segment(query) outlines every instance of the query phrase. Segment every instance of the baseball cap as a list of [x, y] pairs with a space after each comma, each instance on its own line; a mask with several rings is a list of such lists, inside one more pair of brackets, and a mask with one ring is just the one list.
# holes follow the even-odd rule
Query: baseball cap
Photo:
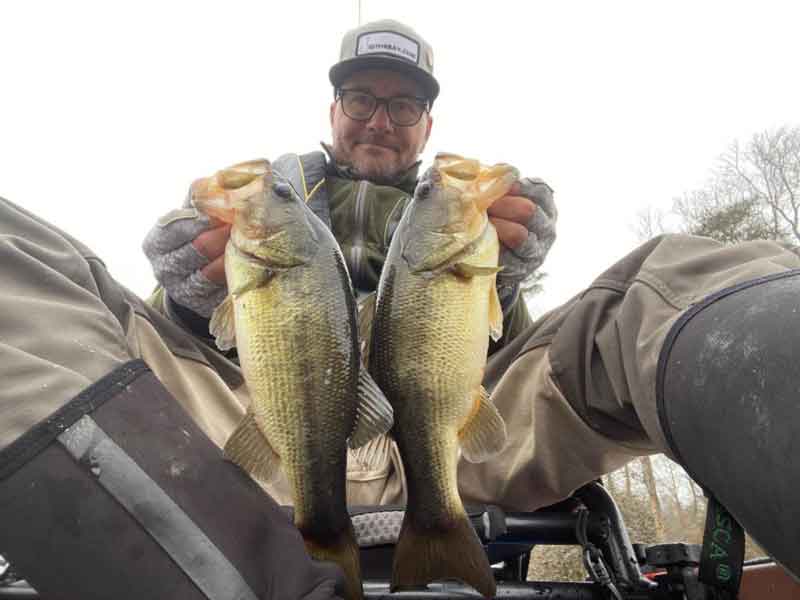
[[373, 68], [393, 70], [404, 74], [415, 80], [422, 86], [431, 102], [439, 95], [439, 84], [433, 76], [433, 52], [431, 46], [421, 36], [408, 26], [393, 20], [381, 20], [362, 25], [347, 32], [342, 39], [339, 62], [329, 69], [329, 78], [334, 87], [339, 87], [344, 80], [357, 71]]

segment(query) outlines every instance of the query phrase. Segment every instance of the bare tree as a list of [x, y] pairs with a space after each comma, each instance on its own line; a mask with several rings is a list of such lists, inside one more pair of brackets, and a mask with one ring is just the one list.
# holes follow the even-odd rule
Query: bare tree
[[705, 189], [693, 191], [674, 201], [673, 212], [680, 217], [683, 232], [713, 238], [729, 244], [758, 239], [781, 239], [781, 232], [772, 227], [765, 217], [763, 207], [757, 200], [743, 195], [727, 182], [716, 181]]
[[628, 496], [632, 495], [631, 472], [630, 474], [629, 463], [624, 464], [625, 486], [625, 492]]
[[[719, 158], [706, 185], [699, 189], [689, 191], [674, 200], [671, 214], [678, 218], [680, 232], [711, 237], [725, 243], [734, 243], [759, 239], [769, 239], [800, 246], [800, 126], [784, 126], [777, 129], [757, 134], [743, 144], [736, 140]], [[667, 231], [665, 213], [659, 209], [650, 207], [638, 213], [632, 228], [642, 240]]]
[[688, 526], [687, 521], [680, 498], [678, 479], [676, 478], [675, 469], [673, 463], [668, 460], [662, 461], [665, 466], [670, 477], [670, 489], [675, 507], [675, 513], [677, 516], [679, 524], [682, 530], [686, 530]]
[[772, 231], [772, 239], [791, 240], [795, 243], [800, 242], [800, 127], [785, 126], [773, 131], [766, 131], [755, 135], [743, 149], [737, 141], [732, 144], [729, 150], [721, 157], [719, 175], [737, 189], [742, 196], [760, 205]]
[[608, 490], [611, 495], [614, 496], [618, 493], [615, 485], [613, 473], [610, 473], [600, 478], [603, 484]]
[[637, 212], [636, 218], [631, 227], [634, 233], [642, 242], [667, 232], [667, 228], [665, 224], [666, 215], [664, 210], [653, 206], [649, 206]]
[[527, 300], [531, 299], [542, 292], [544, 288], [543, 280], [547, 277], [547, 273], [542, 271], [534, 271], [532, 274], [522, 281], [521, 286], [521, 290], [523, 297]]
[[689, 480], [689, 488], [692, 496], [693, 518], [697, 518], [700, 513], [701, 508], [705, 508], [700, 506], [701, 500], [697, 490], [697, 487], [693, 480], [687, 476]]
[[664, 525], [664, 513], [658, 493], [651, 456], [642, 456], [639, 459], [652, 511], [658, 537], [663, 539]]

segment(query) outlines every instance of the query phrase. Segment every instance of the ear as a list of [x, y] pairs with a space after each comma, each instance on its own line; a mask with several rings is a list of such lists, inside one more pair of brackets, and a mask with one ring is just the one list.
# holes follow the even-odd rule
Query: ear
[[329, 115], [330, 123], [331, 127], [333, 127], [334, 117], [337, 103], [335, 99], [331, 104], [330, 106]]

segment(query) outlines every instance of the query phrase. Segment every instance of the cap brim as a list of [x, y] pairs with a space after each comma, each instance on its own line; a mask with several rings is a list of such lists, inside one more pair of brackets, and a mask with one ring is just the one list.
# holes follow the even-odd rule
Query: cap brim
[[434, 101], [439, 93], [439, 85], [435, 78], [416, 65], [405, 60], [381, 55], [372, 55], [353, 58], [335, 64], [329, 71], [329, 79], [334, 87], [338, 87], [355, 72], [367, 69], [388, 69], [408, 76], [420, 84], [429, 100]]

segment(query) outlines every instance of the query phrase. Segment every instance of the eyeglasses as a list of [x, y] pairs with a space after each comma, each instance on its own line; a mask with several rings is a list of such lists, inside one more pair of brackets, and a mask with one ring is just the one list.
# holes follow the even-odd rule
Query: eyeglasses
[[338, 89], [336, 93], [345, 115], [356, 121], [369, 121], [374, 115], [381, 104], [385, 105], [389, 119], [395, 126], [406, 127], [412, 126], [419, 122], [424, 112], [428, 110], [429, 104], [427, 99], [411, 96], [396, 96], [388, 98], [379, 98], [369, 92], [357, 90]]

